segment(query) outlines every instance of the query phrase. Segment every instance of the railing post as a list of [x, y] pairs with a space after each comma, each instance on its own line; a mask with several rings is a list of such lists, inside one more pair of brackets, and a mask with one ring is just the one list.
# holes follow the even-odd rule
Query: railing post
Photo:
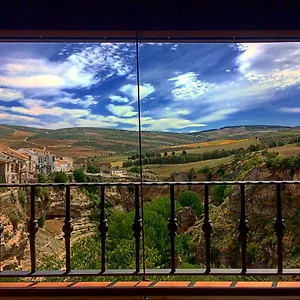
[[70, 246], [70, 242], [71, 234], [73, 230], [73, 227], [71, 218], [70, 199], [70, 186], [66, 186], [66, 194], [65, 213], [65, 217], [64, 224], [62, 230], [64, 233], [65, 242], [66, 260], [65, 265], [66, 269], [66, 273], [70, 272], [71, 271]]
[[275, 233], [277, 237], [277, 253], [278, 269], [278, 273], [282, 273], [283, 269], [283, 238], [285, 226], [284, 220], [282, 216], [282, 212], [281, 193], [281, 185], [280, 183], [276, 183], [276, 217], [274, 227]]
[[31, 200], [30, 206], [31, 208], [30, 217], [27, 228], [30, 245], [30, 249], [31, 269], [31, 273], [35, 273], [36, 271], [36, 246], [35, 244], [36, 234], [38, 231], [38, 226], [36, 218], [36, 214], [35, 197], [35, 186], [31, 186], [31, 193], [30, 202]]
[[[2, 270], [1, 266], [2, 262], [2, 254], [1, 249], [3, 234], [4, 230], [4, 226], [3, 226], [1, 218], [0, 219], [0, 273]], [[0, 204], [1, 206], [1, 202]]]
[[211, 222], [209, 218], [209, 185], [205, 184], [204, 188], [205, 193], [204, 202], [204, 222], [202, 228], [203, 233], [205, 238], [205, 246], [206, 264], [206, 273], [210, 273], [211, 269], [211, 239], [213, 228], [211, 224]]
[[238, 227], [239, 233], [240, 231], [241, 249], [242, 268], [242, 272], [245, 273], [247, 272], [247, 239], [249, 231], [249, 227], [247, 223], [246, 216], [245, 192], [245, 184], [241, 184], [240, 187], [240, 222]]
[[169, 221], [168, 225], [168, 229], [170, 238], [171, 252], [171, 271], [173, 274], [176, 270], [176, 261], [175, 256], [176, 254], [175, 237], [177, 233], [178, 224], [177, 223], [177, 219], [175, 215], [175, 185], [171, 184], [170, 187], [170, 203], [171, 209]]
[[107, 221], [105, 213], [105, 186], [102, 185], [100, 189], [101, 190], [100, 199], [100, 218], [98, 228], [100, 234], [101, 242], [101, 272], [104, 273], [106, 269], [106, 236], [108, 229]]
[[136, 268], [136, 272], [137, 274], [140, 270], [140, 240], [142, 229], [142, 221], [140, 217], [140, 203], [139, 190], [139, 186], [137, 185], [135, 185], [135, 216], [133, 226], [132, 225], [133, 234], [135, 238], [135, 254]]

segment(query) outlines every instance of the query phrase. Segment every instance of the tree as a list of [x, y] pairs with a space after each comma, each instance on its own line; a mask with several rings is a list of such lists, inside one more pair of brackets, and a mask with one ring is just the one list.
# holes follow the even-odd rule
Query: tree
[[73, 176], [76, 182], [80, 183], [81, 182], [86, 182], [87, 180], [86, 176], [83, 170], [84, 169], [76, 169], [75, 171], [74, 169]]
[[175, 156], [176, 155], [175, 151], [172, 151], [172, 155]]
[[66, 173], [62, 172], [57, 172], [54, 177], [54, 182], [57, 183], [67, 183], [68, 181], [68, 177]]
[[168, 153], [166, 152], [164, 152], [164, 156], [167, 157], [168, 155]]
[[187, 153], [186, 149], [185, 151], [184, 149], [182, 152], [182, 155], [186, 155]]
[[46, 181], [46, 176], [45, 176], [42, 174], [38, 174], [38, 182], [41, 183], [45, 183]]
[[88, 165], [87, 168], [87, 173], [94, 173], [92, 174], [97, 173], [98, 173], [97, 169], [93, 166], [92, 165]]
[[198, 216], [202, 214], [203, 212], [203, 204], [198, 194], [194, 192], [190, 191], [184, 191], [178, 196], [177, 200], [182, 207], [190, 207], [195, 211]]
[[228, 189], [226, 184], [222, 185], [216, 185], [212, 187], [211, 191], [212, 199], [219, 205], [221, 205], [224, 201], [226, 198], [228, 193]]

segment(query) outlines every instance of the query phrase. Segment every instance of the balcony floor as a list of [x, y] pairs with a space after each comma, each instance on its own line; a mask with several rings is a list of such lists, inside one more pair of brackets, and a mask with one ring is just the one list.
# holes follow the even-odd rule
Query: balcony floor
[[142, 300], [144, 296], [148, 296], [148, 300], [169, 299], [175, 300], [184, 299], [284, 299], [300, 299], [300, 282], [233, 282], [229, 281], [223, 282], [200, 282], [178, 281], [165, 281], [161, 282], [147, 281], [142, 282], [136, 281], [134, 282], [48, 282], [32, 283], [28, 282], [16, 283], [11, 282], [5, 283], [0, 283], [0, 300], [13, 299], [73, 299], [114, 299], [119, 300], [123, 299]]

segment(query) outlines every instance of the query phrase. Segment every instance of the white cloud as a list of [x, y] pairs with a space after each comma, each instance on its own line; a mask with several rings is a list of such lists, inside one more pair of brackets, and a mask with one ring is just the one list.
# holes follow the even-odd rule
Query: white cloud
[[205, 116], [198, 119], [197, 118], [197, 122], [213, 122], [225, 119], [230, 115], [234, 113], [238, 112], [238, 109], [230, 108], [232, 109], [221, 109], [209, 114], [205, 115]]
[[196, 100], [207, 92], [217, 87], [215, 86], [217, 85], [202, 81], [197, 78], [197, 74], [193, 72], [187, 72], [189, 73], [182, 74], [172, 78], [168, 79], [169, 81], [173, 81], [174, 87], [172, 91], [173, 97], [174, 95], [175, 100]]
[[[1, 57], [2, 63], [0, 70], [0, 85], [8, 87], [12, 87], [25, 89], [40, 90], [46, 89], [51, 91], [75, 88], [87, 88], [97, 83], [114, 76], [124, 76], [130, 74], [132, 67], [132, 61], [135, 54], [127, 50], [134, 45], [124, 44], [99, 43], [81, 47], [79, 50], [75, 51], [63, 60], [59, 61], [52, 61], [46, 58], [27, 58], [31, 55], [27, 52], [27, 57], [19, 58], [13, 57]], [[128, 49], [125, 51], [122, 49]]]
[[279, 110], [280, 112], [293, 113], [300, 113], [300, 107], [294, 107], [292, 108], [280, 108]]
[[0, 121], [9, 121], [20, 122], [18, 121], [27, 122], [35, 122], [40, 123], [40, 121], [38, 119], [30, 117], [17, 115], [5, 113], [0, 113]]
[[111, 104], [110, 104], [105, 107], [110, 111], [110, 112], [117, 116], [124, 117], [132, 117], [137, 115], [137, 112], [134, 111], [134, 107], [128, 105], [118, 106]]
[[14, 90], [6, 88], [0, 88], [0, 101], [7, 102], [13, 101], [19, 99], [23, 97], [23, 94], [19, 91]]
[[69, 97], [55, 98], [53, 101], [49, 102], [48, 103], [49, 106], [54, 106], [60, 103], [68, 103], [84, 107], [85, 108], [87, 108], [98, 103], [94, 96], [90, 95], [86, 95], [82, 98], [75, 98]]
[[[131, 103], [133, 103], [137, 101], [138, 99], [138, 89], [137, 85], [130, 84], [126, 84], [120, 88], [120, 91], [124, 93], [125, 95], [131, 99]], [[147, 83], [148, 84], [141, 84], [139, 89], [140, 91], [140, 99], [146, 98], [148, 95], [152, 94], [155, 90], [155, 89], [151, 84]]]
[[[143, 130], [151, 130], [156, 131], [172, 129], [181, 129], [191, 127], [202, 127], [206, 126], [206, 124], [200, 123], [195, 123], [192, 121], [179, 118], [162, 118], [157, 120], [153, 120], [153, 123], [149, 126], [143, 126]], [[146, 124], [141, 124], [144, 125]]]
[[109, 97], [113, 103], [114, 102], [127, 103], [129, 102], [129, 100], [127, 97], [123, 97], [116, 95], [112, 95], [110, 96]]

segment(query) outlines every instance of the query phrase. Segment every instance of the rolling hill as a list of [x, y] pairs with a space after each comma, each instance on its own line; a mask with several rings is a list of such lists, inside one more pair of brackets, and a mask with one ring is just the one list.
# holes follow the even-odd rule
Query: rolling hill
[[[121, 154], [126, 155], [130, 153], [138, 152], [139, 146], [138, 132], [126, 130], [86, 127], [79, 127], [59, 129], [56, 130], [35, 128], [22, 126], [4, 125], [0, 125], [0, 143], [13, 148], [30, 147], [34, 147], [48, 150], [60, 156], [69, 156], [74, 157], [83, 155], [86, 156], [98, 156], [112, 154]], [[179, 150], [183, 147], [189, 148], [199, 148], [199, 142], [202, 149], [202, 144], [207, 142], [230, 139], [234, 142], [243, 139], [248, 139], [252, 140], [256, 136], [262, 136], [268, 134], [281, 134], [285, 132], [291, 133], [295, 132], [300, 133], [300, 127], [269, 126], [267, 125], [253, 125], [249, 126], [235, 126], [203, 131], [192, 133], [152, 132], [142, 132], [142, 146], [143, 152], [156, 151], [162, 151], [162, 149], [170, 149]], [[210, 146], [218, 146], [217, 144]]]

